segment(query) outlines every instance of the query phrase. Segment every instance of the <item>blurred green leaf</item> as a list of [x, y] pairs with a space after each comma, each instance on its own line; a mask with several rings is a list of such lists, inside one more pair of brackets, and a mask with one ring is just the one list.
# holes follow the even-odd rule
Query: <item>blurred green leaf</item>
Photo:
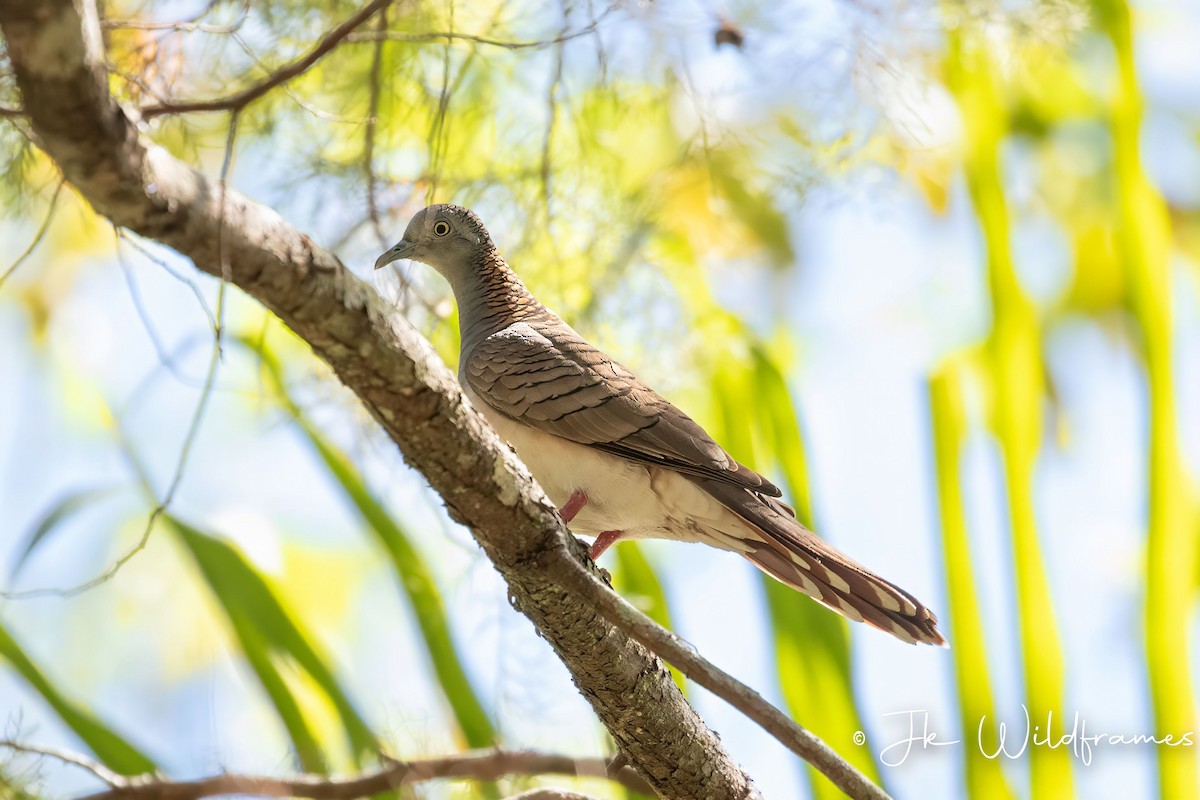
[[68, 728], [76, 734], [107, 767], [120, 774], [135, 775], [156, 771], [154, 762], [92, 714], [65, 697], [29, 657], [4, 627], [0, 624], [0, 655], [9, 661], [19, 675], [46, 701]]
[[783, 474], [791, 502], [801, 523], [811, 529], [814, 525], [806, 456], [803, 447], [803, 436], [791, 393], [782, 372], [761, 344], [756, 343], [751, 349], [757, 407], [761, 410], [756, 419], [776, 463]]
[[779, 210], [775, 198], [769, 193], [752, 189], [751, 177], [757, 173], [742, 154], [727, 150], [713, 155], [709, 160], [712, 177], [717, 190], [728, 202], [729, 210], [761, 243], [769, 255], [773, 266], [781, 268], [791, 265], [794, 260], [794, 253], [789, 237], [787, 220]]
[[[852, 686], [847, 621], [800, 593], [764, 574], [761, 578], [770, 617], [781, 693], [791, 715], [827, 742], [877, 784], [881, 781], [869, 748], [853, 746], [854, 733], [863, 729]], [[808, 526], [811, 519], [806, 468], [799, 425], [784, 377], [761, 344], [751, 341], [748, 359], [722, 358], [715, 367], [712, 387], [721, 427], [717, 438], [735, 458], [763, 470], [768, 464], [780, 467], [802, 522]], [[841, 792], [814, 768], [807, 769], [814, 795], [820, 798], [841, 798]]]
[[[1033, 489], [1045, 394], [1037, 308], [1022, 288], [1012, 253], [1010, 212], [1001, 177], [1000, 148], [1009, 128], [1000, 75], [985, 34], [959, 29], [951, 32], [946, 62], [947, 81], [960, 107], [968, 137], [963, 167], [970, 195], [981, 225], [986, 246], [987, 274], [993, 310], [993, 327], [988, 340], [989, 393], [995, 430], [1002, 454], [1011, 535], [1022, 666], [1028, 709], [1033, 718], [1064, 715], [1064, 663], [1052, 597], [1039, 540]], [[1074, 793], [1070, 752], [1062, 748], [1033, 748], [1029, 753], [1032, 794], [1039, 798], [1070, 798]]]
[[34, 527], [17, 557], [10, 573], [10, 579], [16, 577], [28, 559], [37, 547], [45, 542], [49, 536], [57, 527], [88, 506], [111, 495], [116, 491], [116, 487], [106, 487], [82, 489], [67, 493], [49, 508]]
[[[1113, 144], [1114, 171], [1118, 189], [1112, 222], [1120, 261], [1140, 335], [1140, 349], [1145, 364], [1149, 414], [1149, 443], [1146, 468], [1148, 506], [1144, 616], [1148, 680], [1156, 735], [1162, 737], [1197, 728], [1193, 665], [1186, 643], [1193, 633], [1195, 593], [1190, 572], [1199, 546], [1194, 532], [1195, 495], [1189, 481], [1180, 440], [1173, 345], [1173, 233], [1168, 207], [1143, 167], [1141, 135], [1146, 98], [1138, 82], [1132, 12], [1126, 0], [1093, 0], [1096, 16], [1116, 55], [1116, 84], [1107, 121]], [[1200, 796], [1195, 756], [1176, 747], [1157, 747], [1160, 797], [1172, 800], [1194, 800]]]
[[[855, 733], [864, 729], [851, 679], [851, 659], [847, 621], [804, 595], [763, 574], [761, 580], [766, 596], [775, 643], [775, 653], [781, 691], [790, 714], [827, 742], [875, 783], [882, 784], [870, 747], [853, 746]], [[757, 414], [742, 414], [754, 422], [771, 458], [784, 475], [784, 482], [801, 524], [813, 529], [813, 516], [802, 432], [791, 393], [781, 370], [759, 342], [750, 348], [750, 366], [745, 379], [748, 387], [747, 408], [757, 408]], [[807, 769], [814, 797], [837, 798], [842, 794], [828, 779], [812, 768]]]
[[[930, 380], [930, 410], [935, 450], [936, 475], [949, 609], [949, 640], [955, 668], [961, 729], [965, 737], [986, 719], [994, 725], [997, 719], [989, 674], [984, 628], [976, 590], [960, 474], [962, 445], [966, 435], [967, 424], [962, 395], [960, 370], [955, 367], [956, 362], [948, 362]], [[998, 760], [986, 758], [979, 747], [964, 747], [967, 793], [973, 800], [1012, 800], [1016, 795], [1008, 783]]]
[[258, 353], [280, 402], [296, 422], [356, 510], [387, 552], [420, 629], [434, 672], [469, 746], [476, 749], [491, 746], [497, 743], [497, 734], [467, 674], [454, 641], [445, 608], [432, 571], [425, 562], [407, 534], [368, 487], [361, 475], [346, 455], [332, 444], [313, 424], [286, 392], [282, 377], [281, 365], [271, 353], [252, 340], [242, 340], [246, 345]]
[[322, 772], [328, 767], [315, 738], [298, 705], [279, 672], [275, 657], [286, 656], [310, 676], [339, 714], [352, 753], [359, 762], [364, 754], [378, 752], [378, 743], [306, 633], [285, 607], [262, 575], [230, 544], [205, 534], [171, 515], [165, 515], [165, 520], [193, 556], [205, 580], [227, 615], [247, 659], [258, 676], [292, 738], [302, 768]]
[[[635, 541], [622, 541], [612, 549], [616, 556], [616, 568], [613, 572], [613, 584], [616, 591], [629, 602], [663, 627], [673, 631], [671, 616], [666, 595], [655, 571], [640, 544]], [[676, 668], [668, 665], [675, 683], [686, 692], [686, 679]]]

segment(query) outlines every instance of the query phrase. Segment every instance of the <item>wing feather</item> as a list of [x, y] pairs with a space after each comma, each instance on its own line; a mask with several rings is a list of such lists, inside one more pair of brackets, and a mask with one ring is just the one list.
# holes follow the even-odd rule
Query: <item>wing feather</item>
[[636, 378], [631, 372], [582, 339], [566, 324], [556, 320], [516, 323], [478, 342], [463, 359], [462, 378], [479, 397], [499, 413], [546, 432], [634, 460], [741, 487], [772, 496], [780, 496], [780, 490], [762, 476], [734, 460], [697, 423]]

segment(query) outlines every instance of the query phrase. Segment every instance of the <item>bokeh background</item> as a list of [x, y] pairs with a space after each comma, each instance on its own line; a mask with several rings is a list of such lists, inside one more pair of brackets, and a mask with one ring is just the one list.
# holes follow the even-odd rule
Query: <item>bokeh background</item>
[[[708, 427], [737, 457], [773, 477], [823, 536], [925, 600], [941, 617], [951, 649], [914, 648], [839, 618], [775, 584], [732, 555], [676, 543], [621, 544], [602, 559], [620, 591], [814, 731], [899, 797], [1197, 797], [1197, 747], [1108, 743], [1107, 735], [1179, 737], [1197, 728], [1194, 655], [1200, 429], [1200, 6], [1191, 0], [660, 2], [408, 2], [398, 2], [307, 72], [238, 114], [206, 113], [155, 116], [144, 128], [163, 147], [266, 204], [337, 252], [456, 362], [457, 328], [447, 286], [418, 264], [372, 276], [369, 266], [427, 201], [461, 201], [480, 212], [511, 263], [545, 302]], [[98, 219], [31, 144], [19, 116], [0, 117], [0, 271], [0, 711], [7, 738], [92, 753], [116, 768], [191, 777], [218, 771], [354, 770], [380, 744], [400, 757], [500, 744], [585, 755], [612, 748], [552, 653], [508, 603], [498, 574], [352, 398], [272, 315], [168, 251]], [[358, 6], [319, 0], [103, 3], [114, 90], [130, 107], [232, 93], [302, 52]], [[837, 796], [831, 786], [719, 700], [688, 684], [688, 695], [769, 798]], [[0, 793], [68, 797], [96, 787], [85, 772], [9, 754]], [[1104, 737], [1086, 762], [1072, 743], [989, 760], [1002, 720], [1015, 753], [1027, 723]], [[926, 716], [941, 746], [885, 751]], [[421, 797], [488, 797], [489, 788], [441, 783], [416, 790]], [[6, 61], [0, 59], [0, 106], [20, 105]]]

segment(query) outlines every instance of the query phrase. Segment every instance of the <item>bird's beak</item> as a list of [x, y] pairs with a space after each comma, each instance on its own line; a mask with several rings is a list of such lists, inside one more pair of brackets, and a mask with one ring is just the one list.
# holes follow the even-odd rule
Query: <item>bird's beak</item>
[[376, 261], [374, 267], [377, 270], [393, 262], [411, 257], [416, 248], [415, 243], [405, 240], [401, 240], [392, 248], [381, 255]]

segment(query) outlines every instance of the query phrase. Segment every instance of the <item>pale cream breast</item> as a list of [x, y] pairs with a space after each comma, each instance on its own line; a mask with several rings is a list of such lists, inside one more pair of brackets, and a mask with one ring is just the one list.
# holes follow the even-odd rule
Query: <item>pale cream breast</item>
[[587, 493], [589, 501], [569, 525], [574, 532], [591, 536], [606, 531], [620, 530], [631, 537], [688, 538], [667, 515], [665, 506], [655, 491], [650, 467], [541, 431], [508, 418], [494, 411], [468, 387], [464, 385], [464, 393], [473, 406], [484, 415], [503, 440], [507, 441], [529, 469], [552, 502], [561, 508], [575, 490], [581, 489]]

